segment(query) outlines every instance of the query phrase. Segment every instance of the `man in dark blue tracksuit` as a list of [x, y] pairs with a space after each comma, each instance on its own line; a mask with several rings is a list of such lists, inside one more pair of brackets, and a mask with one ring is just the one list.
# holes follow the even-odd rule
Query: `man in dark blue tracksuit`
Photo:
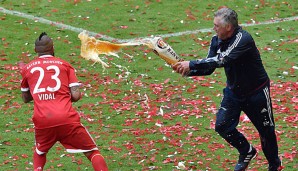
[[278, 149], [275, 131], [275, 125], [273, 117], [271, 100], [270, 95], [270, 81], [262, 63], [259, 52], [251, 35], [238, 26], [238, 17], [235, 11], [228, 8], [222, 8], [215, 13], [214, 20], [214, 30], [217, 34], [212, 39], [207, 58], [199, 60], [187, 61], [179, 62], [171, 67], [177, 72], [185, 76], [200, 76], [212, 74], [216, 68], [224, 67], [227, 80], [227, 85], [223, 92], [223, 98], [220, 107], [216, 116], [216, 121], [215, 130], [230, 144], [238, 150], [240, 154], [238, 162], [235, 167], [234, 171], [242, 171], [246, 169], [249, 163], [257, 154], [256, 150], [236, 128], [239, 122], [240, 115], [241, 111], [245, 112], [260, 134], [262, 149], [269, 164], [268, 171], [277, 171], [282, 170], [281, 162], [278, 156]]

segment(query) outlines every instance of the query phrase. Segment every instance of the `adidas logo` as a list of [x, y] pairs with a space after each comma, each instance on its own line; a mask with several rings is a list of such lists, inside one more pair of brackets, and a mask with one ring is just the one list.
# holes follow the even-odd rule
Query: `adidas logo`
[[261, 111], [261, 113], [263, 113], [267, 112], [267, 109], [265, 108], [264, 107]]

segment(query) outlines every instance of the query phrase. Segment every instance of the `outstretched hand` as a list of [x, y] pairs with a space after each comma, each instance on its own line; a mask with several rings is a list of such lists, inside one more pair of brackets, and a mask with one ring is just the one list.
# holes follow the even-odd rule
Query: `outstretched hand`
[[177, 64], [172, 65], [172, 69], [176, 72], [181, 74], [182, 76], [186, 76], [189, 72], [190, 70], [189, 65], [189, 61], [182, 61], [180, 62], [175, 63]]

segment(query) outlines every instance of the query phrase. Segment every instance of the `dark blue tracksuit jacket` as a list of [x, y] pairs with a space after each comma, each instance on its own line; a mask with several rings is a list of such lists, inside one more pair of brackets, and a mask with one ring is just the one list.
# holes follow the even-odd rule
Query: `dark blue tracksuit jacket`
[[249, 33], [239, 27], [239, 28], [235, 30], [234, 35], [230, 39], [223, 41], [216, 36], [212, 37], [210, 48], [208, 53], [207, 58], [200, 60], [196, 60], [190, 61], [189, 67], [191, 71], [188, 76], [198, 76], [209, 75], [213, 73], [215, 69], [220, 67], [224, 67], [227, 80], [227, 88], [231, 89], [236, 95], [241, 96], [245, 96], [252, 93], [258, 89], [263, 85], [269, 80], [268, 76], [262, 64], [259, 52], [257, 48], [253, 39]]

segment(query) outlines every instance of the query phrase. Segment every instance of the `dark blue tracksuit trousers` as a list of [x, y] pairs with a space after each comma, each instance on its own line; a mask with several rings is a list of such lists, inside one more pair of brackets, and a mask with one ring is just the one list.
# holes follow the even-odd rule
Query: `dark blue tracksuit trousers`
[[248, 152], [250, 144], [249, 143], [242, 133], [239, 132], [236, 128], [239, 122], [240, 114], [243, 111], [249, 118], [259, 133], [262, 147], [262, 149], [269, 163], [275, 164], [279, 161], [277, 141], [275, 131], [275, 127], [272, 110], [272, 106], [269, 89], [269, 83], [260, 89], [254, 94], [248, 96], [242, 97], [237, 97], [228, 87], [223, 90], [224, 95], [218, 112], [216, 116], [216, 122], [215, 129], [227, 142], [233, 146], [238, 150], [240, 154], [245, 154]]

